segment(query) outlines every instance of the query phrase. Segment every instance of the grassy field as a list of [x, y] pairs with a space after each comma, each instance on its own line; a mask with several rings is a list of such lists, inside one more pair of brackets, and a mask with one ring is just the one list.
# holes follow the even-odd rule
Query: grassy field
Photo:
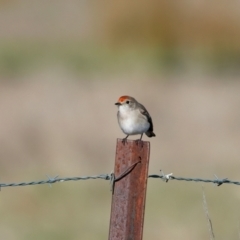
[[65, 42], [31, 41], [17, 41], [7, 42], [3, 41], [0, 45], [0, 70], [1, 76], [17, 77], [36, 70], [53, 65], [57, 66], [61, 66], [79, 75], [85, 74], [90, 75], [109, 75], [123, 73], [130, 73], [134, 71], [141, 71], [150, 74], [159, 74], [164, 73], [169, 74], [180, 73], [184, 74], [189, 73], [199, 73], [219, 75], [238, 75], [240, 71], [239, 69], [240, 61], [239, 52], [235, 49], [214, 49], [208, 50], [204, 48], [188, 49], [180, 48], [176, 49], [151, 46], [137, 46], [128, 48], [122, 47], [112, 47], [105, 45], [97, 45], [93, 43]]
[[[213, 174], [217, 174], [219, 178], [239, 179], [239, 125], [240, 115], [238, 108], [240, 102], [239, 81], [234, 77], [222, 78], [205, 75], [188, 75], [140, 74], [135, 69], [131, 74], [109, 75], [80, 75], [57, 65], [17, 77], [12, 77], [13, 81], [0, 81], [0, 108], [1, 114], [0, 137], [1, 147], [0, 152], [1, 182], [16, 182], [46, 179], [46, 174], [52, 176], [68, 177], [110, 173], [114, 166], [116, 138], [124, 136], [117, 125], [115, 103], [120, 95], [127, 94], [133, 95], [148, 108], [152, 116], [157, 137], [151, 140], [151, 157], [149, 173], [158, 174], [160, 169], [178, 176], [189, 177], [214, 178]], [[1, 238], [6, 239], [107, 239], [111, 199], [108, 182], [101, 180], [90, 180], [54, 184], [51, 188], [47, 185], [2, 189], [1, 214]], [[198, 183], [173, 182], [165, 183], [159, 180], [149, 179], [144, 234], [144, 239], [174, 238], [183, 239], [205, 239], [209, 236], [206, 218], [202, 205], [202, 185]], [[217, 239], [237, 239], [238, 234], [239, 204], [238, 186], [227, 186], [215, 187], [211, 184], [204, 184], [207, 199], [215, 233]]]

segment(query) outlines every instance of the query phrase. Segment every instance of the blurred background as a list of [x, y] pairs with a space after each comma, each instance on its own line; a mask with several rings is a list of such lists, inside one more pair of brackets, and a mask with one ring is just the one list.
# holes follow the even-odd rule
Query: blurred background
[[[149, 174], [159, 174], [160, 169], [175, 176], [213, 179], [215, 174], [219, 177], [240, 181], [240, 109], [240, 26], [239, 1], [214, 0], [210, 2], [205, 0], [159, 1], [96, 1], [58, 0], [46, 1], [14, 0], [10, 1], [0, 0], [0, 182], [5, 183], [47, 179], [46, 174], [50, 176], [70, 177], [110, 173], [114, 167], [116, 139], [125, 137], [118, 126], [116, 117], [117, 109], [114, 104], [121, 95], [132, 95], [147, 108], [152, 116], [156, 138], [148, 139], [145, 135], [144, 140], [151, 142], [151, 154]], [[111, 199], [110, 184], [102, 179], [55, 184], [1, 189], [0, 226], [0, 238], [6, 240], [37, 239], [78, 239], [99, 240], [108, 238]], [[216, 187], [212, 184], [171, 181], [166, 184], [162, 180], [149, 179], [145, 214], [144, 239], [209, 239], [208, 225], [203, 207], [202, 190], [203, 185], [216, 239], [239, 239], [240, 230], [239, 187], [231, 185]]]

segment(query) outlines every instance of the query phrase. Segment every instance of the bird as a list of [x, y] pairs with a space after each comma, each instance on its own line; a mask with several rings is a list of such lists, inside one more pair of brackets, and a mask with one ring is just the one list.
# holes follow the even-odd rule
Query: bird
[[152, 119], [145, 107], [134, 98], [126, 95], [124, 95], [119, 98], [115, 105], [117, 105], [118, 109], [117, 115], [118, 123], [122, 131], [127, 135], [126, 137], [122, 139], [122, 143], [125, 144], [129, 135], [136, 135], [141, 134], [140, 139], [135, 140], [137, 143], [142, 140], [143, 133], [145, 133], [149, 138], [154, 137], [156, 136], [154, 132], [153, 131], [153, 124]]

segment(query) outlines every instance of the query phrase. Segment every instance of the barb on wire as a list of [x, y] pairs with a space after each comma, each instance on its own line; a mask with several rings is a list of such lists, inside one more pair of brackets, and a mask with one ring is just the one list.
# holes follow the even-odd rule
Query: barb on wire
[[214, 183], [215, 184], [218, 186], [222, 185], [223, 183], [227, 183], [228, 182], [228, 178], [220, 179], [218, 178], [216, 174], [214, 174], [214, 175], [216, 179]]
[[54, 182], [58, 177], [58, 175], [52, 178], [46, 174], [47, 177], [49, 181], [48, 185], [49, 183], [49, 187], [52, 187], [52, 183], [51, 185], [52, 181], [54, 184]]
[[160, 170], [162, 178], [162, 180], [166, 182], [167, 183], [171, 178], [173, 174], [174, 173], [167, 174], [165, 175], [163, 171], [164, 170]]

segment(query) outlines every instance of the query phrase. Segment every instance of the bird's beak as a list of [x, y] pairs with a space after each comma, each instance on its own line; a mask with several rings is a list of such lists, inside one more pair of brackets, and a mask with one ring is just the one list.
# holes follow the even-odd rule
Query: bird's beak
[[114, 104], [118, 106], [122, 104], [118, 102]]

